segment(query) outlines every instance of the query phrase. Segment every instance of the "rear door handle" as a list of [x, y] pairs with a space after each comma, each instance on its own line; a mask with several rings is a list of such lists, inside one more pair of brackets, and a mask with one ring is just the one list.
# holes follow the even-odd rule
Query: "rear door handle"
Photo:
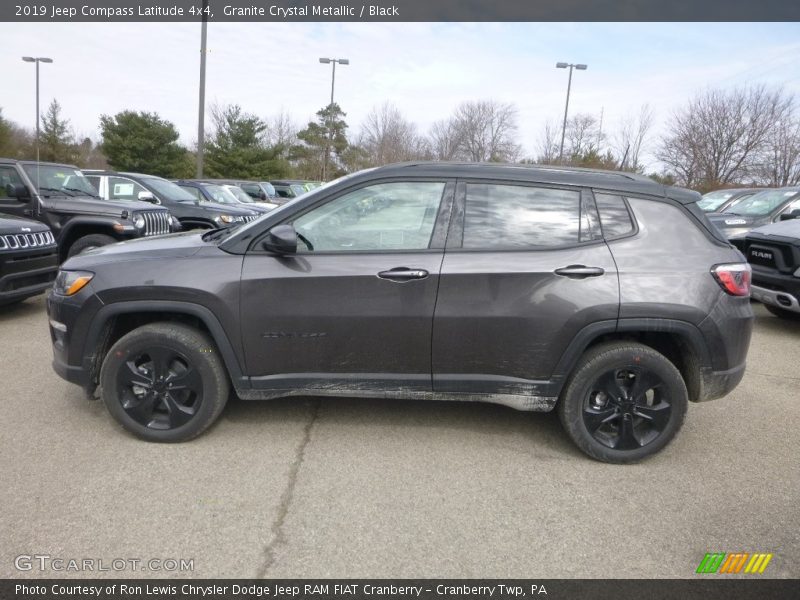
[[420, 269], [412, 269], [405, 267], [399, 267], [384, 271], [378, 273], [378, 277], [384, 279], [397, 282], [402, 282], [426, 278], [429, 274], [428, 270]]
[[576, 279], [583, 279], [583, 278], [600, 276], [604, 274], [604, 269], [599, 267], [589, 267], [582, 265], [571, 265], [555, 269], [554, 274]]

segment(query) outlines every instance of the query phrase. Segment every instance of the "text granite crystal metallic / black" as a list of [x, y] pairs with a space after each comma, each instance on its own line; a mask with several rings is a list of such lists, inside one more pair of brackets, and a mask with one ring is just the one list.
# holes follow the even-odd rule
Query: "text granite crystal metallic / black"
[[123, 428], [148, 441], [181, 442], [200, 434], [218, 418], [231, 392], [246, 400], [290, 396], [348, 396], [494, 402], [525, 410], [557, 410], [569, 437], [590, 457], [609, 462], [635, 462], [660, 451], [680, 429], [689, 403], [729, 394], [743, 376], [753, 317], [749, 301], [750, 267], [696, 206], [699, 194], [627, 173], [497, 164], [403, 163], [364, 171], [333, 181], [247, 224], [205, 232], [193, 232], [105, 247], [70, 258], [63, 266], [47, 302], [56, 371], [66, 379], [98, 394]]

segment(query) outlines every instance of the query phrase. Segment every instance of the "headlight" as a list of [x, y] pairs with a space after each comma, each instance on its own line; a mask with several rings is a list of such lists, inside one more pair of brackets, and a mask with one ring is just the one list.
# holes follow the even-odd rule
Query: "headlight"
[[217, 218], [222, 222], [228, 224], [237, 222], [242, 221], [242, 217], [238, 216], [224, 215], [222, 215]]
[[145, 226], [145, 220], [143, 216], [139, 215], [134, 221], [134, 226], [138, 229], [143, 229]]
[[64, 296], [71, 296], [77, 293], [90, 282], [94, 275], [94, 273], [82, 271], [70, 271], [60, 270], [55, 280], [53, 289], [55, 293]]
[[168, 223], [171, 227], [174, 223], [174, 221], [172, 215], [169, 215], [168, 218]]

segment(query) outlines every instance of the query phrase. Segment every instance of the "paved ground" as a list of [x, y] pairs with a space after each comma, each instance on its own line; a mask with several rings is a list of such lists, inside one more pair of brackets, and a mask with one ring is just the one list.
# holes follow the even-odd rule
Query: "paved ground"
[[[776, 577], [800, 577], [800, 324], [781, 322], [754, 304], [758, 316], [746, 379], [728, 399], [690, 407], [685, 428], [667, 451], [639, 466], [612, 466], [590, 461], [573, 448], [553, 415], [524, 414], [500, 406], [447, 403], [305, 399], [257, 403], [231, 402], [217, 427], [192, 443], [169, 446], [139, 442], [117, 427], [99, 402], [87, 402], [79, 389], [60, 380], [50, 369], [50, 345], [41, 298], [0, 312], [0, 424], [0, 577], [24, 575], [13, 567], [17, 555], [102, 559], [107, 566], [116, 558], [194, 559], [194, 572], [171, 575], [219, 577], [689, 577], [706, 551], [774, 552], [767, 574]], [[38, 570], [36, 563], [28, 576], [76, 576], [81, 574]], [[124, 572], [116, 576], [152, 576], [151, 571]]]

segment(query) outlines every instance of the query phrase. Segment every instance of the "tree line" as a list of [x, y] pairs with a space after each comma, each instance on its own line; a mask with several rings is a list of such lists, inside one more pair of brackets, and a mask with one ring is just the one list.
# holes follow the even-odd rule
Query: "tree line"
[[[726, 90], [712, 89], [699, 92], [669, 115], [658, 138], [654, 136], [655, 113], [647, 104], [612, 124], [603, 124], [602, 115], [578, 113], [569, 118], [562, 134], [561, 120], [546, 120], [537, 139], [528, 142], [535, 154], [525, 157], [518, 127], [518, 109], [514, 104], [488, 100], [462, 102], [452, 113], [423, 132], [390, 101], [370, 109], [357, 131], [350, 131], [342, 108], [336, 102], [319, 110], [303, 128], [284, 110], [267, 119], [246, 111], [238, 104], [210, 106], [211, 126], [204, 144], [204, 175], [210, 177], [268, 179], [291, 177], [317, 180], [341, 175], [363, 168], [410, 160], [441, 160], [559, 164], [645, 173], [665, 183], [674, 183], [702, 191], [739, 185], [784, 186], [800, 184], [800, 110], [796, 97], [782, 89], [755, 85]], [[195, 173], [196, 149], [181, 144], [176, 126], [153, 112], [125, 111], [100, 117], [100, 140], [76, 135], [57, 100], [53, 100], [41, 118], [40, 159], [75, 164], [84, 168], [106, 168], [143, 172], [171, 178], [190, 177]], [[34, 155], [35, 133], [4, 118], [0, 107], [0, 156], [31, 159]], [[648, 167], [646, 157], [656, 158], [658, 168]]]

